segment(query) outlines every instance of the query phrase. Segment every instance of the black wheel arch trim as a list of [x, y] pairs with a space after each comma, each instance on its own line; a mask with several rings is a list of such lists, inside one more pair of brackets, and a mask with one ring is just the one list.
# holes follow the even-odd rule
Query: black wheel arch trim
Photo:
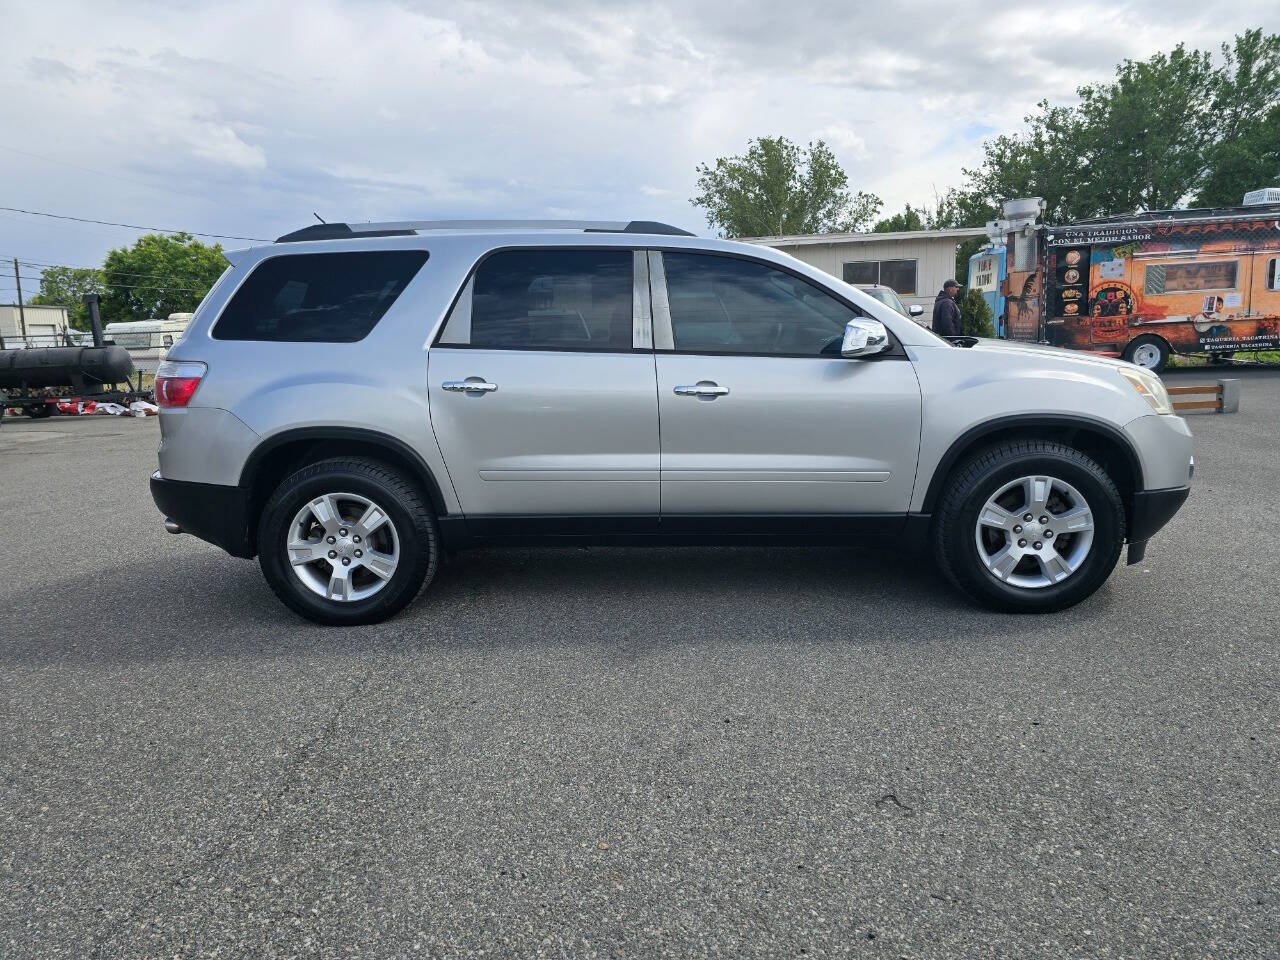
[[428, 464], [410, 445], [394, 437], [374, 430], [346, 427], [315, 426], [286, 430], [266, 438], [254, 449], [246, 460], [239, 477], [239, 487], [251, 489], [264, 461], [272, 452], [286, 445], [303, 441], [352, 441], [383, 448], [412, 465], [416, 475], [425, 485], [434, 511], [439, 517], [449, 512], [438, 480]]
[[1125, 454], [1133, 475], [1136, 490], [1143, 490], [1143, 473], [1140, 459], [1133, 445], [1120, 429], [1105, 421], [1079, 415], [1052, 415], [1031, 414], [1004, 416], [985, 421], [968, 429], [950, 445], [933, 471], [921, 510], [927, 514], [935, 509], [946, 478], [963, 455], [986, 437], [1012, 429], [1046, 427], [1090, 430], [1103, 434], [1116, 443]]

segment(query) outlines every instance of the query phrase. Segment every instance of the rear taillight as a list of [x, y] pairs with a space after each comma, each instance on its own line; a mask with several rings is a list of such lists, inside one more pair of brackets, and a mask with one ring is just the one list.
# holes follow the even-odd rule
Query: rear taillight
[[200, 362], [164, 360], [158, 367], [155, 380], [155, 395], [157, 405], [161, 408], [182, 408], [188, 405], [207, 370], [206, 364]]

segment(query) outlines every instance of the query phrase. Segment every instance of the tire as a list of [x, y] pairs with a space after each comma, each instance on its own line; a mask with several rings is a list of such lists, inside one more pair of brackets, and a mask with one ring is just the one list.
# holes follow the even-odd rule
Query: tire
[[1162, 337], [1148, 334], [1133, 339], [1124, 350], [1121, 358], [1158, 374], [1164, 370], [1170, 357], [1170, 346]]
[[[1072, 606], [1094, 593], [1115, 568], [1125, 536], [1125, 513], [1119, 491], [1104, 469], [1081, 451], [1056, 442], [1023, 440], [1004, 442], [980, 451], [965, 461], [949, 479], [933, 523], [934, 554], [942, 573], [963, 593], [980, 604], [1000, 611], [1025, 613], [1050, 612]], [[1023, 507], [1011, 506], [1033, 489], [1051, 488], [1047, 508], [1027, 524]], [[991, 520], [1012, 520], [1022, 534], [986, 525]], [[993, 571], [1021, 555], [1002, 577]], [[1031, 478], [1050, 478], [1054, 484], [1026, 485]], [[995, 505], [1011, 515], [1008, 519], [992, 507], [993, 498], [1007, 489]], [[1087, 516], [1071, 515], [1082, 506], [1073, 501], [1082, 497]], [[1002, 544], [1010, 549], [1006, 559], [1000, 560]], [[1046, 513], [1051, 519], [1042, 526], [1039, 521]], [[1020, 540], [1033, 550], [1027, 551], [1017, 545]], [[1060, 580], [1055, 579], [1075, 563]], [[1051, 528], [1060, 519], [1058, 531]]]
[[52, 404], [41, 403], [43, 404], [27, 406], [24, 410], [25, 415], [31, 419], [43, 419], [51, 416], [54, 408]]
[[[259, 563], [266, 580], [281, 601], [302, 616], [317, 623], [333, 625], [369, 624], [384, 621], [406, 607], [435, 575], [440, 554], [438, 527], [423, 492], [399, 472], [377, 461], [360, 458], [338, 458], [307, 465], [280, 483], [263, 510], [258, 523]], [[345, 568], [328, 560], [334, 554], [351, 562]], [[379, 524], [368, 532], [361, 523]], [[364, 513], [374, 506], [383, 515]]]

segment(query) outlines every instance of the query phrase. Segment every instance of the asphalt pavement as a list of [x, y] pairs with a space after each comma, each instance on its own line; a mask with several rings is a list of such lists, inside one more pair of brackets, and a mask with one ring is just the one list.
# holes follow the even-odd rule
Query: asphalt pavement
[[145, 487], [159, 435], [154, 419], [62, 418], [0, 426], [0, 957], [701, 957], [1280, 957], [1280, 373], [1246, 373], [1240, 414], [1195, 417], [1197, 474], [1193, 496], [1136, 567], [1121, 567], [1090, 601], [1051, 617], [1000, 616], [968, 605], [919, 559], [863, 549], [559, 549], [463, 553], [407, 612], [378, 628], [322, 629], [300, 621], [274, 600], [255, 564], [163, 530]]

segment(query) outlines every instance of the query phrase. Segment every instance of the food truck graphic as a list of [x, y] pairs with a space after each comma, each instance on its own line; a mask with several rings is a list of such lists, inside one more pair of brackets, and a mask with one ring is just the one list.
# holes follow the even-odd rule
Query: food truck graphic
[[1236, 352], [1280, 349], [1280, 202], [1229, 208], [1164, 211], [1084, 221], [1067, 226], [1037, 226], [1009, 233], [1005, 289], [1008, 336], [1120, 357], [1159, 372], [1173, 353], [1228, 356]]
[[1006, 269], [1006, 253], [1003, 244], [990, 243], [986, 245], [968, 259], [967, 289], [976, 290], [983, 296], [992, 312], [994, 327], [997, 337], [1005, 337], [1004, 320], [1004, 297], [1001, 291]]

